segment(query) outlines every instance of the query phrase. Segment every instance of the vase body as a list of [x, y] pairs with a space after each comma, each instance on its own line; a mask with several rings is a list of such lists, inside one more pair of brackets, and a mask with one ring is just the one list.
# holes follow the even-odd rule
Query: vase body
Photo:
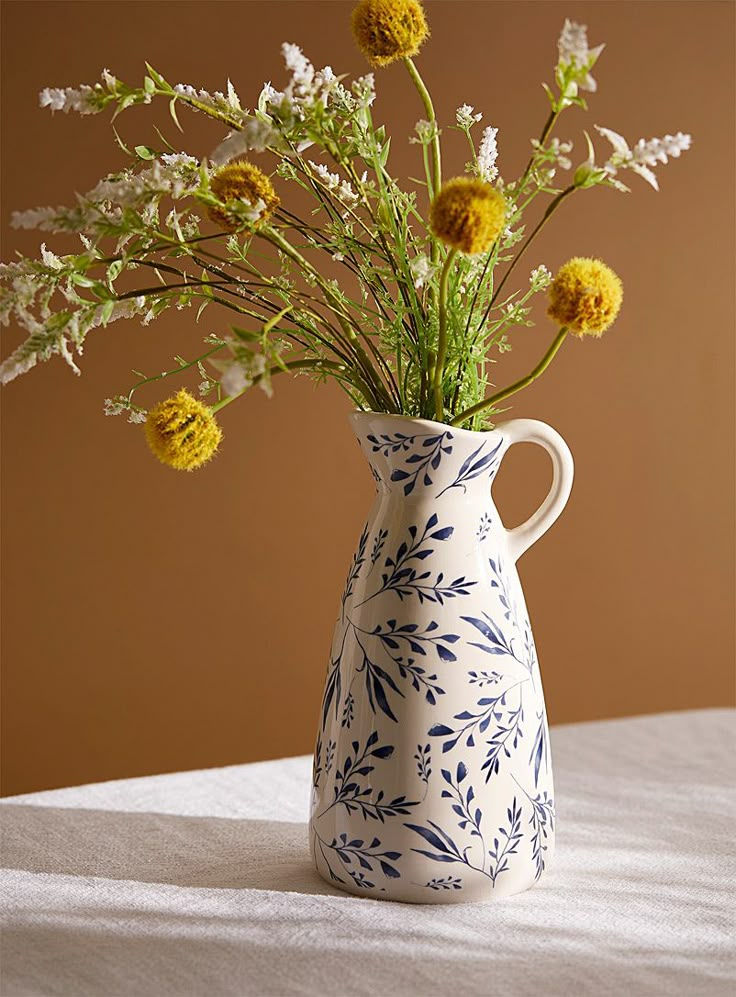
[[[417, 903], [465, 902], [500, 898], [530, 888], [549, 868], [554, 848], [555, 810], [547, 721], [538, 661], [515, 560], [553, 522], [565, 504], [572, 480], [572, 461], [562, 440], [545, 424], [519, 419], [486, 433], [459, 430], [442, 424], [371, 413], [351, 415], [353, 427], [376, 481], [377, 495], [352, 560], [341, 601], [328, 668], [314, 762], [309, 844], [318, 873], [334, 886], [359, 895]], [[508, 446], [524, 438], [543, 444], [553, 457], [556, 479], [544, 505], [522, 528], [506, 531], [492, 502], [491, 485]]]

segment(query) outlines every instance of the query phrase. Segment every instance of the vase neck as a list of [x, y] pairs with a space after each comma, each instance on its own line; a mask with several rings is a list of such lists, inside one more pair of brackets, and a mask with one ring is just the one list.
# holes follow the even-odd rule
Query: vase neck
[[506, 445], [501, 431], [477, 432], [459, 429], [436, 422], [372, 413], [356, 413], [350, 419], [361, 447], [369, 463], [379, 490], [407, 499], [437, 499], [449, 494], [469, 496], [476, 492], [487, 495], [501, 461]]

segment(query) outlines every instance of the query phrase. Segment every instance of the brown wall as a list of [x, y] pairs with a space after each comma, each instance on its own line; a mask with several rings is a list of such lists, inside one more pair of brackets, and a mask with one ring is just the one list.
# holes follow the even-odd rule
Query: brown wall
[[[433, 34], [420, 59], [443, 122], [466, 100], [500, 128], [501, 171], [515, 176], [547, 111], [540, 81], [549, 77], [564, 16], [589, 24], [591, 43], [606, 41], [590, 115], [568, 111], [559, 134], [573, 136], [582, 159], [582, 129], [601, 122], [633, 138], [682, 130], [694, 133], [693, 151], [662, 171], [659, 195], [633, 177], [628, 197], [605, 189], [576, 195], [527, 261], [555, 267], [571, 255], [600, 254], [621, 274], [627, 291], [623, 316], [602, 342], [572, 342], [544, 379], [518, 399], [513, 415], [544, 418], [564, 434], [576, 456], [577, 478], [570, 505], [557, 526], [520, 562], [554, 723], [733, 702], [733, 81], [733, 4], [699, 2], [428, 3]], [[212, 308], [198, 330], [190, 313], [172, 314], [147, 329], [122, 323], [90, 338], [80, 380], [58, 360], [36, 370], [3, 391], [4, 793], [169, 770], [213, 766], [310, 751], [335, 610], [346, 567], [373, 489], [345, 423], [349, 405], [336, 389], [281, 381], [271, 402], [257, 391], [224, 413], [225, 447], [209, 469], [178, 476], [149, 457], [139, 430], [102, 415], [102, 398], [129, 387], [128, 368], [162, 370], [176, 351], [192, 354], [203, 334], [225, 328]], [[280, 42], [297, 40], [315, 62], [360, 75], [366, 68], [349, 35], [350, 2], [7, 2], [2, 5], [2, 222], [14, 208], [61, 203], [122, 164], [105, 117], [52, 116], [36, 107], [39, 88], [94, 80], [105, 65], [123, 79], [140, 80], [146, 58], [170, 78], [219, 89], [228, 74], [251, 106], [264, 79], [281, 80]], [[379, 114], [395, 133], [393, 168], [401, 176], [417, 173], [416, 149], [403, 139], [422, 112], [400, 66], [378, 72]], [[522, 446], [508, 457], [496, 491], [509, 525], [531, 512], [547, 487], [545, 455]], [[544, 317], [539, 329], [519, 334], [504, 381], [529, 368], [550, 340]], [[188, 151], [206, 155], [220, 138], [214, 125], [184, 112]], [[123, 116], [120, 130], [127, 141], [156, 141], [146, 109]], [[3, 229], [3, 255], [36, 251], [41, 236]], [[461, 170], [465, 151], [450, 137], [446, 172]], [[8, 331], [5, 350], [17, 341], [18, 330]]]

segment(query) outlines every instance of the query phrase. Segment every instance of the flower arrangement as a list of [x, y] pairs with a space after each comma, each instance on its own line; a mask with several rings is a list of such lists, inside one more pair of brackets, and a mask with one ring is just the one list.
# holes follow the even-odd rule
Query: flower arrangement
[[[588, 109], [582, 93], [597, 90], [591, 74], [604, 46], [589, 47], [586, 27], [566, 20], [560, 36], [547, 118], [520, 177], [502, 179], [498, 166], [498, 130], [488, 124], [475, 140], [482, 114], [466, 103], [445, 126], [465, 135], [471, 155], [464, 176], [442, 179], [442, 125], [435, 116], [431, 95], [414, 60], [430, 32], [420, 0], [360, 0], [351, 15], [355, 42], [373, 68], [401, 61], [424, 109], [411, 140], [418, 148], [425, 178], [408, 189], [389, 170], [390, 138], [374, 120], [375, 80], [373, 72], [348, 82], [329, 67], [317, 70], [297, 46], [285, 43], [282, 50], [289, 78], [283, 90], [265, 84], [252, 111], [244, 109], [232, 83], [214, 95], [185, 84], [172, 85], [149, 65], [141, 87], [130, 87], [105, 70], [96, 85], [42, 91], [39, 104], [54, 111], [94, 114], [113, 108], [113, 119], [132, 106], [167, 100], [173, 123], [181, 132], [181, 108], [208, 116], [223, 128], [223, 139], [206, 160], [176, 149], [160, 131], [160, 147], [128, 146], [113, 132], [128, 164], [65, 207], [44, 207], [13, 214], [14, 226], [52, 233], [79, 233], [81, 252], [58, 256], [43, 244], [38, 258], [0, 264], [0, 319], [20, 325], [28, 336], [0, 366], [3, 384], [57, 354], [76, 372], [87, 334], [118, 319], [137, 318], [146, 326], [168, 308], [221, 309], [219, 326], [194, 358], [176, 357], [172, 370], [138, 378], [129, 390], [105, 400], [105, 411], [143, 425], [152, 453], [171, 468], [192, 470], [213, 457], [223, 436], [216, 414], [257, 384], [270, 395], [274, 378], [281, 372], [337, 381], [358, 409], [402, 414], [474, 429], [489, 427], [502, 402], [542, 374], [568, 336], [600, 336], [616, 318], [622, 303], [622, 281], [600, 260], [573, 258], [554, 276], [540, 263], [516, 289], [510, 282], [541, 229], [572, 194], [601, 185], [627, 191], [621, 177], [629, 170], [658, 189], [654, 168], [690, 148], [691, 136], [680, 133], [633, 144], [608, 128], [595, 126], [613, 150], [602, 163], [587, 132], [585, 159], [573, 169], [572, 143], [553, 134], [564, 111], [573, 106]], [[493, 365], [510, 347], [514, 328], [530, 326], [531, 299], [546, 290], [556, 335], [533, 372], [501, 388]], [[183, 387], [148, 410], [139, 403], [139, 391], [150, 384], [192, 373], [199, 376], [198, 399]], [[312, 200], [312, 213], [298, 215], [291, 189]]]

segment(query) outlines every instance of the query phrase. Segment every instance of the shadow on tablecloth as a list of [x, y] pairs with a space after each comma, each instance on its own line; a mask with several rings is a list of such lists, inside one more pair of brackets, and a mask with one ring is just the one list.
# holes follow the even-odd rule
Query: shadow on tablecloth
[[343, 895], [318, 878], [309, 856], [307, 824], [264, 820], [199, 817], [162, 814], [16, 805], [3, 808], [3, 867], [31, 872], [220, 889], [257, 889], [318, 895]]

